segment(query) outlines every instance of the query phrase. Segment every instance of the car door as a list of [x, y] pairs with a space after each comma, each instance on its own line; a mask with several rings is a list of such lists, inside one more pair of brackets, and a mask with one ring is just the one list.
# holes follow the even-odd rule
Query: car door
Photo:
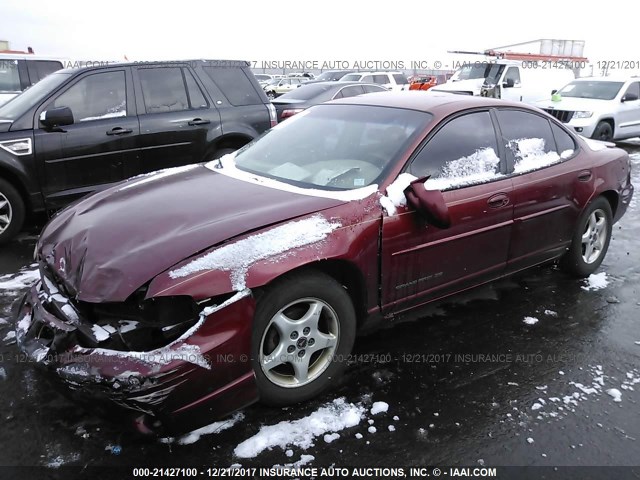
[[447, 120], [427, 141], [408, 163], [407, 172], [419, 178], [431, 176], [425, 183], [425, 188], [441, 190], [451, 218], [451, 228], [440, 229], [425, 222], [419, 213], [410, 207], [400, 207], [395, 214], [384, 216], [382, 231], [382, 308], [387, 313], [396, 312], [484, 282], [500, 276], [505, 269], [513, 219], [512, 194], [512, 182], [502, 174], [505, 167], [490, 111], [475, 111]]
[[140, 124], [140, 143], [142, 162], [138, 172], [128, 171], [129, 175], [147, 172], [204, 161], [209, 130], [219, 128], [220, 118], [218, 111], [205, 97], [202, 89], [188, 68], [180, 65], [154, 66], [137, 66], [133, 71], [137, 79], [139, 120]]
[[516, 101], [522, 101], [522, 85], [521, 83], [519, 67], [515, 66], [509, 66], [506, 70], [502, 81], [501, 90], [501, 98], [505, 100]]
[[514, 271], [552, 259], [564, 250], [571, 239], [579, 213], [576, 198], [576, 190], [592, 188], [593, 177], [589, 169], [580, 169], [572, 160], [577, 153], [577, 147], [572, 137], [562, 128], [545, 116], [529, 111], [514, 109], [500, 109], [496, 112], [500, 127], [502, 145], [506, 150], [508, 170], [513, 181], [513, 196], [514, 222], [509, 250], [509, 270]]
[[618, 119], [618, 124], [616, 127], [616, 135], [625, 138], [640, 136], [640, 82], [634, 81], [628, 86], [621, 99], [623, 100], [619, 106]]
[[[83, 195], [96, 189], [124, 179], [125, 165], [138, 163], [139, 153], [137, 146], [139, 131], [130, 68], [124, 67], [100, 71], [90, 71], [78, 77], [37, 110], [34, 122], [34, 147], [39, 163], [39, 174], [47, 208], [56, 209]], [[74, 123], [57, 129], [47, 129], [39, 121], [40, 115], [46, 110], [60, 107], [69, 107], [73, 113]]]

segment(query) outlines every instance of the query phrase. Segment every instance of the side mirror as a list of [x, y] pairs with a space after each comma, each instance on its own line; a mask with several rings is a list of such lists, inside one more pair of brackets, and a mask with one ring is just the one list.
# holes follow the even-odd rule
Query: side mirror
[[622, 103], [630, 101], [635, 101], [639, 99], [638, 97], [639, 96], [634, 93], [627, 93], [622, 97], [621, 101]]
[[40, 121], [44, 126], [49, 128], [53, 128], [61, 126], [70, 125], [74, 123], [74, 119], [72, 111], [69, 107], [59, 107], [44, 111], [40, 115]]
[[423, 215], [427, 222], [438, 228], [443, 229], [449, 228], [451, 224], [450, 215], [442, 193], [438, 190], [426, 190], [424, 183], [429, 177], [425, 177], [412, 182], [404, 191], [408, 204], [410, 205]]
[[557, 93], [558, 91], [557, 89], [553, 89], [551, 92], [551, 95], [553, 95]]
[[503, 84], [504, 89], [505, 88], [513, 88], [515, 84], [514, 79], [512, 78], [507, 78]]

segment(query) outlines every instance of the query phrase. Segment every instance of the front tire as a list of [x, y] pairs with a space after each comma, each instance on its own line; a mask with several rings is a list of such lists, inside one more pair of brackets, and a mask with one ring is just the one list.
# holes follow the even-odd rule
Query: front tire
[[606, 255], [610, 241], [612, 229], [612, 213], [610, 204], [605, 198], [599, 197], [589, 205], [580, 218], [569, 249], [561, 260], [560, 265], [565, 271], [577, 277], [587, 277], [597, 270]]
[[605, 121], [600, 121], [597, 125], [591, 138], [602, 141], [612, 141], [613, 137], [613, 129], [610, 123]]
[[280, 406], [290, 405], [310, 399], [325, 390], [342, 372], [346, 366], [346, 360], [352, 349], [355, 337], [356, 316], [352, 302], [346, 290], [333, 278], [321, 272], [316, 271], [292, 275], [274, 284], [258, 301], [252, 337], [252, 364], [255, 374], [261, 401], [269, 405]]
[[0, 178], [0, 245], [6, 243], [18, 234], [24, 222], [25, 214], [25, 204], [20, 194], [10, 183], [5, 180]]
[[274, 91], [268, 91], [266, 94], [270, 101], [276, 98], [276, 95]]

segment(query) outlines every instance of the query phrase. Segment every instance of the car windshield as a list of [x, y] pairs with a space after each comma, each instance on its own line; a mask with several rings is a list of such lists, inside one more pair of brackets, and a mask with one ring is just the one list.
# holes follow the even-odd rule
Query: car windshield
[[362, 77], [364, 75], [360, 74], [349, 74], [340, 78], [340, 81], [359, 81]]
[[564, 97], [573, 97], [591, 99], [610, 100], [614, 99], [624, 84], [624, 82], [604, 81], [576, 81], [570, 83], [561, 89], [558, 93]]
[[235, 157], [236, 166], [241, 170], [282, 181], [296, 186], [318, 188], [326, 190], [351, 190], [377, 183], [399, 156], [422, 130], [433, 117], [429, 113], [403, 109], [361, 105], [320, 105], [309, 109], [274, 127], [258, 139], [239, 150]]
[[311, 84], [309, 85], [304, 85], [297, 89], [283, 95], [278, 99], [285, 99], [306, 100], [314, 98], [330, 89], [334, 88], [334, 84]]
[[72, 73], [64, 73], [63, 72], [50, 74], [0, 108], [0, 118], [5, 119], [14, 120], [22, 115], [35, 104], [41, 101], [42, 99], [68, 79]]
[[480, 63], [476, 64], [472, 64], [461, 67], [457, 76], [457, 80], [482, 79], [486, 78], [491, 68], [491, 65], [487, 63]]

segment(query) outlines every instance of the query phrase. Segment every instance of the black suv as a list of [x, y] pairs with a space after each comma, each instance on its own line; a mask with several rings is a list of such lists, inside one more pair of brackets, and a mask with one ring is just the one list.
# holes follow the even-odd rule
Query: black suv
[[51, 74], [0, 108], [0, 244], [7, 241], [20, 231], [26, 212], [55, 211], [77, 198], [132, 176], [156, 170], [214, 159], [239, 148], [276, 124], [275, 111], [250, 70], [248, 62], [195, 60], [187, 61], [117, 64], [79, 69], [67, 69]]

